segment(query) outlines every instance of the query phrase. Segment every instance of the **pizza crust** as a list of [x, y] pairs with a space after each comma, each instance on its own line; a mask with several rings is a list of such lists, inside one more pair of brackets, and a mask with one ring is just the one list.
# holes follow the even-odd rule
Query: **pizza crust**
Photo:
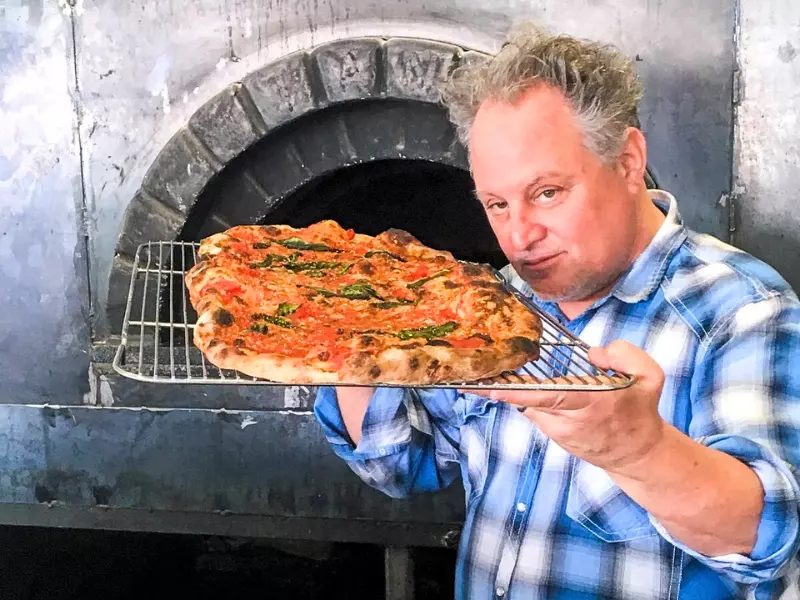
[[[500, 284], [486, 265], [459, 263], [460, 280], [450, 281], [448, 277], [436, 278], [418, 291], [420, 297], [435, 298], [442, 296], [464, 300], [465, 312], [457, 314], [467, 323], [475, 323], [475, 315], [485, 315], [480, 322], [492, 332], [485, 347], [469, 348], [457, 347], [442, 339], [413, 338], [393, 345], [377, 344], [376, 351], [371, 351], [358, 336], [352, 337], [351, 353], [336, 364], [319, 359], [325, 352], [310, 353], [306, 356], [287, 356], [276, 353], [261, 353], [246, 347], [246, 334], [230, 343], [222, 341], [227, 327], [238, 327], [237, 332], [249, 326], [234, 322], [225, 306], [218, 300], [213, 288], [225, 282], [236, 282], [236, 260], [230, 268], [220, 261], [227, 248], [256, 227], [240, 226], [204, 239], [198, 254], [202, 260], [185, 276], [192, 303], [199, 315], [194, 332], [194, 343], [212, 364], [257, 378], [287, 384], [424, 385], [467, 382], [491, 378], [508, 371], [514, 371], [539, 357], [538, 341], [541, 335], [541, 321]], [[375, 237], [353, 234], [346, 238], [323, 222], [305, 239], [334, 246], [346, 239], [383, 248], [400, 257], [422, 261], [434, 268], [451, 269], [456, 261], [450, 253], [429, 248], [402, 230], [389, 230]], [[258, 231], [271, 238], [297, 235], [298, 230], [287, 226], [263, 226]], [[262, 297], [269, 292], [266, 288], [250, 289], [244, 284], [244, 297]], [[352, 267], [353, 273], [361, 268], [356, 262]]]
[[365, 351], [354, 353], [338, 368], [323, 361], [310, 361], [306, 358], [259, 354], [245, 347], [229, 346], [215, 339], [215, 313], [221, 306], [210, 301], [195, 326], [194, 342], [214, 365], [261, 379], [285, 383], [331, 384], [344, 382], [367, 385], [390, 384], [427, 385], [444, 382], [460, 382], [493, 377], [507, 371], [513, 371], [538, 358], [538, 345], [532, 337], [517, 336], [502, 340], [486, 348], [462, 349], [429, 343], [410, 342], [404, 345], [387, 348], [376, 354]]

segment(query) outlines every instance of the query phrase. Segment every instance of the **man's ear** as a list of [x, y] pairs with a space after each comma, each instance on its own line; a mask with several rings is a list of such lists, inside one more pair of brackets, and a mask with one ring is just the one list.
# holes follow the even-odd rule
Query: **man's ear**
[[629, 127], [625, 132], [620, 154], [617, 160], [617, 167], [620, 173], [625, 179], [629, 187], [633, 190], [638, 190], [641, 186], [645, 176], [647, 161], [647, 145], [646, 140], [642, 132], [637, 128]]

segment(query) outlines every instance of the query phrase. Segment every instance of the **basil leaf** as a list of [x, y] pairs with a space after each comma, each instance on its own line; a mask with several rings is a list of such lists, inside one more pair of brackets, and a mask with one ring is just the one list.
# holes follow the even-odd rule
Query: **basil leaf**
[[288, 316], [294, 313], [300, 306], [300, 304], [292, 304], [283, 302], [279, 304], [279, 305], [276, 311], [276, 316], [283, 317]]
[[385, 250], [372, 250], [365, 253], [365, 258], [370, 258], [376, 255], [380, 255], [380, 254], [388, 256], [403, 263], [407, 262], [406, 259]]
[[375, 298], [382, 301], [382, 299], [369, 282], [356, 282], [356, 283], [344, 286], [340, 288], [338, 295], [351, 299], [366, 299]]
[[266, 324], [260, 323], [259, 324], [255, 324], [250, 327], [249, 330], [253, 332], [265, 334], [266, 333], [268, 333], [268, 328]]
[[445, 336], [458, 328], [458, 323], [451, 321], [443, 324], [414, 329], [407, 329], [399, 331], [396, 336], [402, 340], [408, 340], [414, 338], [423, 338], [428, 339], [444, 337]]
[[275, 242], [287, 248], [298, 250], [306, 250], [326, 252], [338, 252], [342, 251], [323, 244], [315, 243], [310, 243], [297, 237], [292, 237], [284, 240], [278, 240]]
[[252, 268], [269, 268], [275, 264], [284, 263], [288, 258], [279, 255], [271, 254], [267, 254], [264, 259], [260, 262], [254, 262], [249, 265]]
[[254, 262], [249, 265], [252, 268], [267, 268], [271, 266], [273, 261], [272, 255], [268, 255], [265, 259], [260, 262]]
[[410, 289], [416, 289], [420, 287], [429, 281], [448, 274], [452, 271], [449, 269], [445, 269], [435, 274], [408, 284], [407, 287]]
[[406, 300], [398, 300], [394, 301], [385, 301], [373, 303], [372, 302], [371, 306], [382, 310], [394, 308], [400, 306], [404, 306], [414, 304], [414, 302]]
[[334, 297], [338, 295], [336, 293], [326, 289], [312, 286], [303, 286], [314, 291], [326, 297]]
[[310, 261], [308, 262], [291, 262], [283, 265], [286, 269], [294, 272], [311, 271], [317, 271], [336, 268], [342, 265], [340, 262], [314, 261]]
[[353, 266], [353, 263], [349, 263], [340, 268], [338, 273], [343, 275], [347, 273], [349, 269]]
[[252, 247], [255, 249], [265, 249], [271, 246], [271, 242], [256, 242], [258, 243], [254, 243]]
[[291, 329], [296, 328], [289, 320], [279, 316], [274, 316], [263, 313], [255, 313], [250, 316], [254, 320], [261, 321], [265, 321], [272, 324], [282, 327]]
[[288, 320], [282, 317], [278, 317], [268, 316], [265, 320], [269, 323], [285, 328], [292, 329], [296, 327]]

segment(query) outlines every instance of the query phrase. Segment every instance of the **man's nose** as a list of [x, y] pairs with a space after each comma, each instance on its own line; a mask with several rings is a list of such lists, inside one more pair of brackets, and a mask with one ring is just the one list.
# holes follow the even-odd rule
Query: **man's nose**
[[512, 222], [511, 241], [514, 250], [518, 252], [525, 251], [546, 237], [546, 229], [535, 217], [532, 213], [533, 211], [527, 211], [521, 211], [517, 214], [512, 216]]

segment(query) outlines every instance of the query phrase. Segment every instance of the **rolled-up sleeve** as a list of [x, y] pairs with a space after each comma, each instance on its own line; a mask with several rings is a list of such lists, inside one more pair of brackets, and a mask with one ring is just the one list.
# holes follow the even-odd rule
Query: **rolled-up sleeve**
[[653, 523], [662, 535], [675, 545], [711, 568], [724, 573], [737, 582], [750, 585], [774, 580], [784, 575], [800, 548], [800, 519], [798, 503], [800, 496], [796, 470], [800, 461], [800, 310], [796, 297], [780, 295], [743, 305], [705, 341], [705, 351], [698, 358], [692, 383], [693, 413], [689, 434], [700, 443], [734, 457], [748, 465], [760, 479], [764, 492], [764, 503], [753, 551], [748, 555], [705, 556], [676, 541], [657, 522]]
[[456, 398], [455, 392], [443, 390], [421, 393], [412, 389], [390, 388], [378, 388], [370, 401], [362, 423], [361, 440], [355, 446], [348, 434], [340, 411], [335, 388], [325, 387], [319, 389], [314, 408], [315, 414], [325, 436], [335, 453], [366, 483], [392, 497], [405, 497], [412, 493], [437, 490], [447, 487], [459, 473], [458, 450], [458, 427], [452, 422], [452, 406]]
[[789, 465], [765, 448], [743, 437], [726, 435], [718, 435], [696, 440], [707, 446], [733, 456], [750, 466], [760, 479], [764, 492], [764, 504], [757, 533], [757, 541], [750, 555], [732, 554], [717, 556], [709, 556], [698, 553], [675, 539], [659, 523], [652, 519], [653, 524], [660, 534], [677, 547], [715, 570], [724, 572], [735, 581], [745, 584], [755, 584], [776, 579], [783, 574], [789, 562], [797, 553], [799, 536], [798, 501], [800, 489]]

